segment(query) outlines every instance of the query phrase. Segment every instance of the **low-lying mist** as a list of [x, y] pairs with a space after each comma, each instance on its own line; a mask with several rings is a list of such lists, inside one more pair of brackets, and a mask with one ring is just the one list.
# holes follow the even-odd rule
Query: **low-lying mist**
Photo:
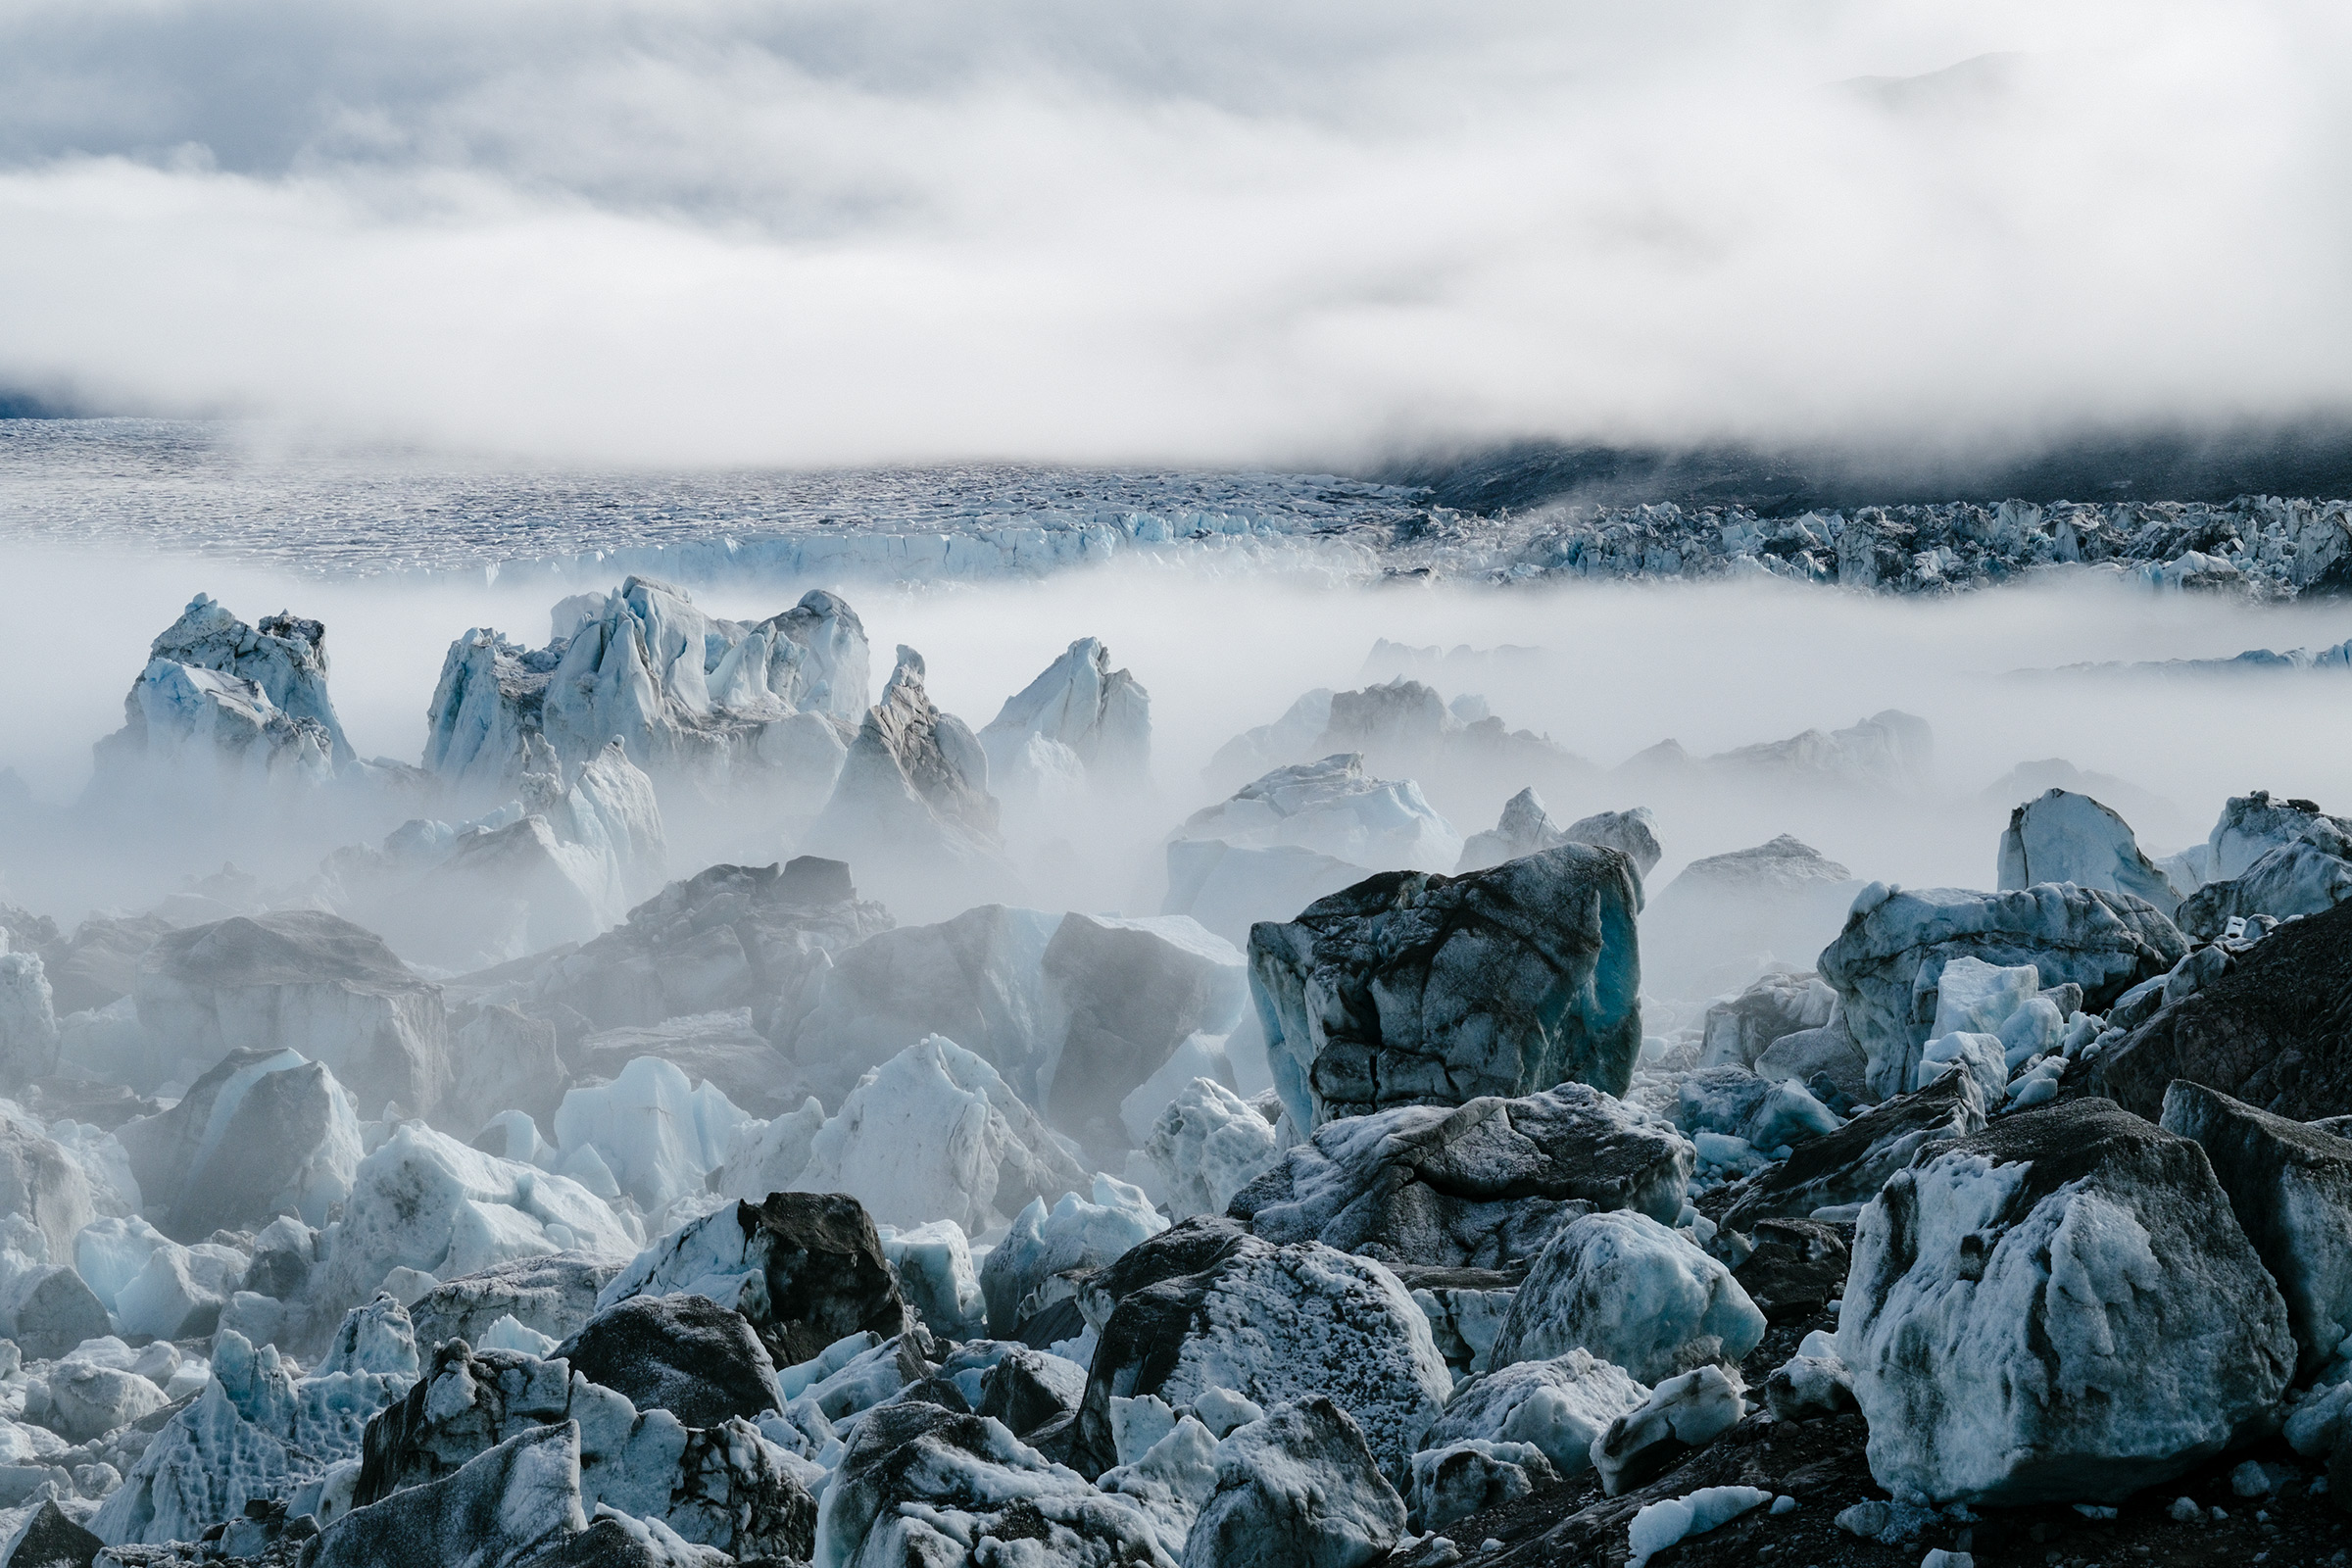
[[[2339, 670], [2189, 679], [2116, 672], [2017, 675], [2080, 662], [2159, 660], [2340, 643], [2352, 630], [2341, 613], [2061, 580], [1927, 602], [1764, 583], [1507, 590], [1450, 586], [1346, 588], [1141, 563], [1039, 580], [914, 589], [840, 584], [873, 643], [876, 694], [901, 642], [926, 657], [932, 698], [977, 729], [1075, 638], [1097, 635], [1152, 693], [1153, 784], [1041, 822], [1007, 816], [1009, 857], [1021, 880], [992, 893], [1005, 901], [1154, 913], [1163, 886], [1159, 845], [1188, 814], [1228, 795], [1236, 780], [1202, 778], [1210, 756], [1242, 730], [1274, 721], [1306, 690], [1365, 687], [1411, 661], [1367, 662], [1375, 644], [1540, 652], [1422, 662], [1415, 674], [1448, 699], [1476, 693], [1509, 727], [1540, 732], [1592, 766], [1557, 770], [1542, 787], [1554, 820], [1648, 806], [1665, 855], [1648, 881], [1653, 894], [1690, 860], [1792, 833], [1865, 879], [1990, 887], [1997, 833], [2025, 790], [2004, 782], [2019, 764], [2062, 758], [2097, 781], [2155, 855], [2203, 838], [2226, 797], [2260, 788], [2335, 807], [2352, 800], [2352, 734], [2339, 721], [2352, 691]], [[335, 704], [358, 754], [415, 763], [445, 650], [468, 626], [494, 626], [530, 647], [547, 641], [551, 589], [283, 577], [217, 560], [15, 554], [15, 657], [0, 677], [0, 757], [30, 788], [0, 847], [6, 898], [70, 922], [96, 907], [139, 907], [231, 859], [269, 886], [294, 886], [337, 846], [376, 840], [406, 817], [466, 814], [425, 791], [323, 790], [300, 803], [224, 800], [201, 777], [137, 807], [65, 811], [88, 780], [90, 744], [117, 728], [149, 641], [201, 590], [250, 621], [284, 609], [324, 621]], [[1613, 770], [1668, 738], [1696, 759], [1811, 730], [1834, 731], [1892, 708], [1934, 727], [1933, 762], [1905, 783], [1707, 768], [1665, 777]], [[672, 876], [721, 858], [764, 864], [795, 847], [719, 805], [665, 789]], [[1530, 778], [1457, 770], [1422, 781], [1432, 803], [1465, 838]], [[691, 590], [709, 612], [753, 620], [788, 607], [808, 584], [719, 583]]]

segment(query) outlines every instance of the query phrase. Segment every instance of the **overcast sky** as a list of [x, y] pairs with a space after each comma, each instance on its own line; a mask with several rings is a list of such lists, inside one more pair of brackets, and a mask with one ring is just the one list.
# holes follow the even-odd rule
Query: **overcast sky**
[[0, 11], [0, 387], [68, 392], [102, 407], [249, 414], [341, 433], [569, 460], [818, 464], [992, 456], [1120, 461], [1342, 463], [1396, 443], [1510, 437], [1972, 444], [2087, 424], [2332, 415], [2352, 402], [2352, 210], [2345, 80], [2352, 12], [2339, 4], [1480, 3], [1107, 4], [1101, 0], [876, 5], [593, 0], [17, 0]]

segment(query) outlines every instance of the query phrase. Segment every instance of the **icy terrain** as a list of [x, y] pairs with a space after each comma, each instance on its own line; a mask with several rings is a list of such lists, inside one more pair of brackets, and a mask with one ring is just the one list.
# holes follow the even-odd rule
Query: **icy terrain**
[[[441, 471], [375, 469], [245, 462], [171, 427], [56, 428], [0, 544], [28, 584], [0, 750], [0, 1564], [988, 1567], [2001, 1562], [2057, 1542], [2100, 1559], [2326, 1561], [2352, 1472], [2352, 813], [2338, 654], [2232, 658], [2234, 645], [2331, 650], [2341, 512], [2281, 503], [2187, 512], [1996, 508], [1788, 517], [1435, 517], [1402, 493], [1325, 479], [1015, 472], [650, 482], [586, 507], [572, 480]], [[97, 465], [126, 461], [128, 507], [79, 539], [66, 499]], [[136, 529], [220, 550], [108, 557]], [[717, 506], [742, 508], [743, 549], [710, 543]]]

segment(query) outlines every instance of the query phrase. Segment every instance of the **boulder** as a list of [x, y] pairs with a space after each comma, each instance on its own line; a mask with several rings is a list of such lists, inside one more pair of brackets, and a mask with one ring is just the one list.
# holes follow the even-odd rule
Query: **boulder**
[[2352, 1111], [2352, 909], [2340, 907], [2286, 923], [2260, 941], [2239, 949], [2230, 972], [2165, 1005], [2121, 1038], [2098, 1049], [2085, 1071], [2069, 1075], [2068, 1092], [2105, 1097], [2151, 1120], [2159, 1117], [2166, 1089], [2176, 1078], [2196, 1083], [2275, 1114], [2302, 1122]]
[[1482, 1095], [1519, 1095], [1575, 1080], [1617, 1095], [1627, 1088], [1640, 1045], [1640, 958], [1634, 925], [1642, 895], [1630, 863], [1616, 851], [1570, 845], [1461, 877], [1389, 871], [1308, 906], [1293, 923], [1256, 925], [1250, 941], [1250, 979], [1277, 1085], [1294, 1122], [1302, 1127], [1401, 1104], [1458, 1105]]
[[1383, 1555], [1403, 1534], [1407, 1511], [1355, 1420], [1338, 1402], [1320, 1395], [1309, 1395], [1271, 1408], [1264, 1417], [1232, 1431], [1216, 1447], [1216, 1490], [1201, 1508], [1183, 1550], [1185, 1568], [1356, 1568]]
[[1225, 1222], [1199, 1218], [1178, 1226], [1133, 1249], [1091, 1281], [1084, 1302], [1101, 1335], [1077, 1425], [1072, 1463], [1098, 1474], [1116, 1459], [1110, 1398], [1152, 1395], [1173, 1407], [1190, 1406], [1212, 1389], [1228, 1390], [1266, 1408], [1318, 1394], [1330, 1396], [1357, 1424], [1384, 1473], [1402, 1479], [1415, 1443], [1441, 1409], [1453, 1384], [1423, 1314], [1395, 1275], [1381, 1264], [1313, 1243], [1275, 1248]]
[[1200, 1213], [1222, 1214], [1236, 1195], [1257, 1178], [1277, 1155], [1277, 1129], [1252, 1102], [1208, 1078], [1195, 1078], [1158, 1112], [1143, 1150], [1154, 1168], [1169, 1215], [1178, 1220]]
[[2083, 888], [2132, 895], [2169, 916], [2177, 911], [2183, 893], [2139, 848], [2132, 829], [2118, 812], [2089, 796], [2054, 788], [2013, 809], [1998, 846], [1996, 886], [2002, 891], [2023, 890], [2041, 883], [2072, 883]]
[[1144, 1508], [1128, 1497], [1099, 1491], [1083, 1478], [1023, 1446], [998, 1421], [917, 1400], [878, 1407], [859, 1421], [823, 1504], [815, 1550], [827, 1568], [894, 1568], [916, 1562], [941, 1568], [980, 1568], [1016, 1561], [1046, 1568], [1104, 1568], [1139, 1563], [1167, 1568], [1172, 1563]]
[[290, 1050], [325, 1066], [356, 1097], [361, 1112], [374, 1114], [392, 1101], [412, 1114], [438, 1111], [452, 1078], [442, 994], [400, 961], [378, 937], [348, 921], [318, 910], [292, 909], [233, 918], [169, 933], [141, 956], [136, 985], [139, 1020], [153, 1037], [174, 1043], [182, 1054], [217, 1059], [232, 1049]]
[[2165, 1094], [2160, 1126], [2203, 1149], [2239, 1223], [2281, 1293], [2297, 1347], [2299, 1377], [2308, 1377], [2335, 1358], [2352, 1329], [2352, 1141], [2254, 1108], [2219, 1092], [2179, 1080]]
[[779, 1367], [808, 1361], [849, 1336], [868, 1332], [887, 1340], [906, 1329], [906, 1306], [869, 1216], [855, 1199], [841, 1194], [778, 1193], [760, 1203], [738, 1202], [688, 1224], [640, 1253], [598, 1294], [599, 1310], [638, 1295], [697, 1294], [744, 1313]]
[[1410, 1519], [1424, 1531], [1433, 1532], [1445, 1524], [1518, 1500], [1541, 1487], [1556, 1483], [1559, 1475], [1543, 1451], [1532, 1445], [1467, 1440], [1437, 1447], [1426, 1447], [1413, 1455], [1409, 1504]]
[[1734, 1277], [1771, 1323], [1812, 1317], [1842, 1296], [1850, 1261], [1850, 1250], [1844, 1235], [1838, 1226], [1806, 1219], [1769, 1218], [1753, 1221], [1753, 1250], [1734, 1268]]
[[[1781, 971], [1762, 975], [1736, 997], [1714, 1003], [1703, 1016], [1700, 1066], [1732, 1065], [1762, 1071], [1758, 1064], [1767, 1050], [1788, 1037], [1827, 1026], [1836, 1005], [1836, 992], [1815, 974]], [[1784, 1073], [1772, 1076], [1809, 1077], [1810, 1073]]]
[[2085, 1101], [2015, 1114], [1964, 1139], [1930, 1145], [1862, 1210], [1836, 1346], [1869, 1428], [1872, 1475], [1894, 1494], [1972, 1503], [2115, 1502], [2274, 1427], [2297, 1356], [2286, 1305], [2238, 1222], [2200, 1149], [2104, 1101]]
[[1631, 860], [1639, 876], [1647, 877], [1662, 856], [1647, 808], [1604, 812], [1585, 817], [1562, 829], [1550, 819], [1538, 793], [1531, 786], [1506, 802], [1494, 829], [1470, 836], [1454, 871], [1458, 873], [1479, 869], [1574, 842], [1618, 850]]
[[1475, 1440], [1531, 1445], [1542, 1452], [1559, 1476], [1570, 1477], [1592, 1466], [1592, 1447], [1619, 1417], [1642, 1408], [1650, 1391], [1620, 1367], [1579, 1348], [1554, 1357], [1515, 1362], [1479, 1375], [1460, 1385], [1422, 1442], [1429, 1448]]
[[1835, 936], [1859, 885], [1845, 867], [1786, 833], [1762, 845], [1692, 860], [1650, 899], [1642, 923], [1647, 979], [1656, 995], [1696, 1001], [1740, 989], [1761, 973], [1793, 965], [1809, 965], [1822, 944]]
[[1314, 1241], [1399, 1266], [1495, 1268], [1534, 1257], [1558, 1228], [1581, 1213], [1627, 1208], [1668, 1222], [1680, 1213], [1694, 1160], [1690, 1145], [1664, 1120], [1580, 1083], [1515, 1099], [1484, 1096], [1458, 1107], [1405, 1106], [1326, 1123], [1233, 1199], [1229, 1212], [1276, 1245]]
[[1095, 782], [1116, 788], [1130, 787], [1149, 780], [1151, 725], [1149, 694], [1129, 671], [1111, 669], [1108, 650], [1096, 638], [1077, 640], [1023, 690], [1007, 700], [999, 713], [977, 736], [996, 773], [1005, 772], [1030, 737], [1040, 737], [1068, 749]]
[[797, 1191], [852, 1194], [882, 1222], [909, 1228], [944, 1216], [976, 1235], [1031, 1201], [1087, 1185], [1073, 1147], [1044, 1125], [984, 1059], [935, 1035], [869, 1071], [812, 1138], [809, 1163], [790, 1186]]
[[325, 1065], [286, 1049], [232, 1051], [201, 1077], [170, 1110], [122, 1126], [117, 1133], [144, 1200], [144, 1213], [165, 1234], [184, 1243], [201, 1241], [220, 1229], [258, 1231], [279, 1214], [295, 1214], [314, 1227], [325, 1224], [331, 1209], [347, 1201], [363, 1152], [359, 1120], [349, 1097]]
[[53, 1498], [43, 1501], [15, 1540], [8, 1561], [9, 1568], [89, 1568], [96, 1553], [105, 1547], [104, 1542], [66, 1515]]
[[1896, 1096], [1857, 1116], [1837, 1131], [1795, 1147], [1787, 1159], [1731, 1188], [1718, 1189], [1707, 1205], [1721, 1226], [1740, 1232], [1753, 1231], [1767, 1218], [1805, 1218], [1824, 1210], [1844, 1209], [1870, 1200], [1892, 1173], [1909, 1164], [1919, 1150], [1931, 1142], [1967, 1136], [1985, 1126], [1986, 1112], [1982, 1085], [1968, 1073], [1951, 1073], [1911, 1094]]
[[749, 1006], [755, 1028], [771, 1035], [803, 1006], [803, 991], [834, 956], [894, 924], [881, 905], [860, 900], [845, 863], [807, 856], [761, 868], [719, 863], [667, 887], [629, 912], [626, 922], [554, 962], [534, 989], [537, 1007], [576, 1012], [594, 1029], [654, 1026], [672, 1018]]
[[552, 1358], [566, 1362], [576, 1373], [625, 1396], [641, 1411], [658, 1408], [669, 1411], [689, 1427], [716, 1427], [735, 1415], [751, 1419], [779, 1408], [774, 1364], [744, 1316], [699, 1296], [640, 1296], [625, 1298], [603, 1310], [555, 1349]]
[[1869, 1058], [1870, 1087], [1883, 1098], [1910, 1087], [1922, 1049], [1935, 1034], [1941, 969], [1952, 959], [1966, 956], [1996, 967], [2034, 964], [2042, 985], [2080, 984], [2087, 1010], [2101, 1011], [2132, 985], [2166, 972], [2187, 953], [2181, 935], [2162, 912], [2133, 895], [2051, 884], [1991, 895], [1952, 889], [1898, 890], [1875, 883], [1857, 897], [1843, 929], [1820, 956], [1819, 972], [1839, 994], [1844, 1026]]
[[584, 1252], [561, 1252], [508, 1260], [439, 1284], [408, 1308], [418, 1344], [427, 1351], [447, 1341], [461, 1339], [476, 1345], [499, 1319], [512, 1317], [524, 1327], [558, 1342], [568, 1338], [594, 1316], [597, 1293], [623, 1265], [620, 1259]]
[[1583, 1216], [1558, 1230], [1533, 1264], [1491, 1351], [1491, 1365], [1545, 1359], [1579, 1348], [1625, 1368], [1636, 1380], [1652, 1384], [1707, 1361], [1739, 1362], [1763, 1340], [1767, 1321], [1726, 1267], [1679, 1233], [1642, 1214], [1621, 1210]]
[[1592, 1445], [1591, 1458], [1607, 1495], [1617, 1496], [1656, 1476], [1687, 1450], [1701, 1446], [1738, 1425], [1744, 1416], [1744, 1387], [1736, 1368], [1708, 1364], [1661, 1381], [1641, 1405], [1618, 1416]]

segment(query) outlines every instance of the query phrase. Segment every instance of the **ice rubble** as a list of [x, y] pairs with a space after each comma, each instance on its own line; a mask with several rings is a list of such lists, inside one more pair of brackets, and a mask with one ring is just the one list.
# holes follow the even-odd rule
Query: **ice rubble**
[[611, 595], [580, 595], [556, 607], [551, 643], [529, 652], [489, 630], [471, 629], [450, 647], [430, 708], [423, 767], [463, 791], [498, 798], [538, 767], [534, 742], [566, 765], [585, 764], [618, 736], [638, 766], [705, 785], [762, 789], [805, 809], [822, 802], [841, 766], [856, 717], [864, 709], [869, 679], [865, 632], [847, 603], [825, 591], [810, 591], [790, 612], [751, 624], [707, 616], [679, 587], [631, 575]]
[[[1640, 1044], [1640, 963], [1634, 923], [1642, 896], [1631, 863], [1616, 851], [1569, 844], [1484, 871], [1455, 876], [1388, 872], [1311, 905], [1291, 923], [1260, 923], [1250, 935], [1250, 977], [1277, 1088], [1295, 1124], [1302, 1127], [1399, 1103], [1454, 1104], [1481, 1094], [1518, 1094], [1573, 1079], [1615, 1094], [1627, 1088]], [[1378, 1009], [1333, 1006], [1324, 999], [1372, 991], [1386, 994]]]

